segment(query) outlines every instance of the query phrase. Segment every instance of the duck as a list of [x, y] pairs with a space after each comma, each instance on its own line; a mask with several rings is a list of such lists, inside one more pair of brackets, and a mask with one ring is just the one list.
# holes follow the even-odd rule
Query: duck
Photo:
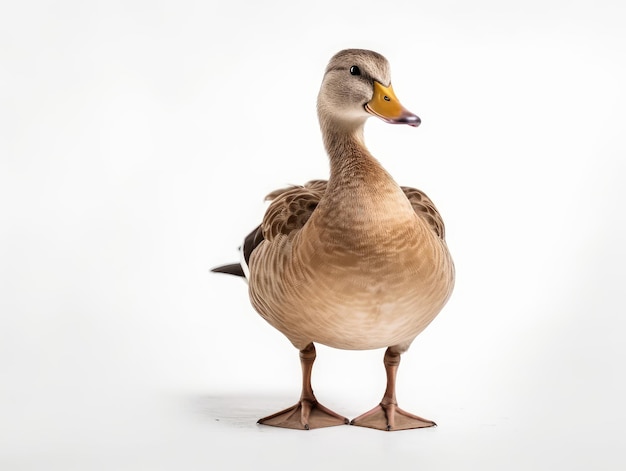
[[[296, 404], [259, 420], [258, 424], [305, 430], [346, 424], [388, 431], [433, 427], [436, 423], [401, 409], [396, 398], [396, 379], [401, 357], [420, 333], [433, 321], [451, 296], [455, 278], [454, 265], [445, 240], [445, 227], [442, 217], [429, 197], [418, 189], [399, 185], [364, 145], [364, 125], [372, 115], [387, 123], [418, 127], [422, 120], [401, 104], [392, 88], [389, 63], [382, 54], [365, 49], [345, 49], [335, 54], [326, 66], [317, 100], [317, 112], [323, 141], [330, 165], [329, 180], [312, 180], [302, 185], [278, 189], [265, 197], [270, 203], [259, 226], [243, 239], [240, 262], [216, 267], [211, 271], [244, 277], [248, 284], [250, 302], [258, 314], [287, 338], [299, 352], [302, 374], [301, 396]], [[386, 373], [386, 385], [381, 402], [370, 410], [351, 420], [321, 404], [313, 392], [311, 380], [316, 353], [315, 343], [345, 350], [385, 349], [383, 362]]]

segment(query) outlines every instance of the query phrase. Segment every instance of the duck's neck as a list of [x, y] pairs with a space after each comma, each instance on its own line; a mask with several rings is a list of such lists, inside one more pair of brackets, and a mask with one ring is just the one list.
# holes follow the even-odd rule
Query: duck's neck
[[369, 152], [365, 146], [363, 138], [363, 122], [355, 126], [345, 126], [335, 123], [326, 123], [322, 121], [322, 131], [324, 143], [330, 162], [330, 169], [329, 190], [343, 189], [351, 192], [357, 187], [372, 185], [390, 184], [395, 185], [392, 178]]
[[403, 224], [414, 218], [413, 210], [402, 190], [390, 175], [369, 152], [363, 143], [363, 125], [346, 127], [321, 121], [324, 143], [330, 159], [330, 176], [325, 196], [320, 204], [320, 217], [325, 214], [334, 225], [357, 227], [361, 224], [373, 225], [384, 224]]

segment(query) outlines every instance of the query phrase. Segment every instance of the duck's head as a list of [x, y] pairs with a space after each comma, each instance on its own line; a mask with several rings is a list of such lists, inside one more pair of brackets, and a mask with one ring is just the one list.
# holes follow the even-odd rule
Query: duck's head
[[373, 51], [357, 49], [348, 49], [339, 52], [331, 59], [327, 67], [318, 97], [318, 114], [322, 122], [332, 122], [334, 126], [340, 125], [347, 128], [357, 128], [362, 126], [367, 118], [373, 115], [378, 117], [386, 122], [396, 124], [406, 124], [416, 127], [421, 123], [420, 118], [403, 107], [392, 90], [388, 61], [381, 55]]

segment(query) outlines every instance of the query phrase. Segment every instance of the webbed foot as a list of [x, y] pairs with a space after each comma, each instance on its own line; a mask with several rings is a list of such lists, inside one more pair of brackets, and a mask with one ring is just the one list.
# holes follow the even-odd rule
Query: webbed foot
[[416, 416], [401, 409], [395, 404], [384, 405], [380, 404], [371, 410], [352, 420], [351, 425], [359, 426], [389, 431], [431, 427], [437, 425], [433, 421]]
[[350, 423], [348, 419], [332, 411], [319, 403], [315, 400], [302, 399], [299, 403], [291, 407], [261, 419], [257, 422], [260, 424], [286, 428], [307, 430], [312, 429], [340, 425], [344, 425]]

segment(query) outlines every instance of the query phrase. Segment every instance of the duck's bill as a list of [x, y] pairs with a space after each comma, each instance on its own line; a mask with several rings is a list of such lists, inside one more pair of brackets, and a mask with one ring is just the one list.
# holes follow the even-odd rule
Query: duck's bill
[[405, 124], [416, 127], [420, 125], [421, 121], [420, 118], [403, 107], [395, 95], [392, 86], [385, 87], [381, 83], [374, 81], [374, 93], [372, 98], [365, 106], [366, 111], [388, 123], [397, 124]]

